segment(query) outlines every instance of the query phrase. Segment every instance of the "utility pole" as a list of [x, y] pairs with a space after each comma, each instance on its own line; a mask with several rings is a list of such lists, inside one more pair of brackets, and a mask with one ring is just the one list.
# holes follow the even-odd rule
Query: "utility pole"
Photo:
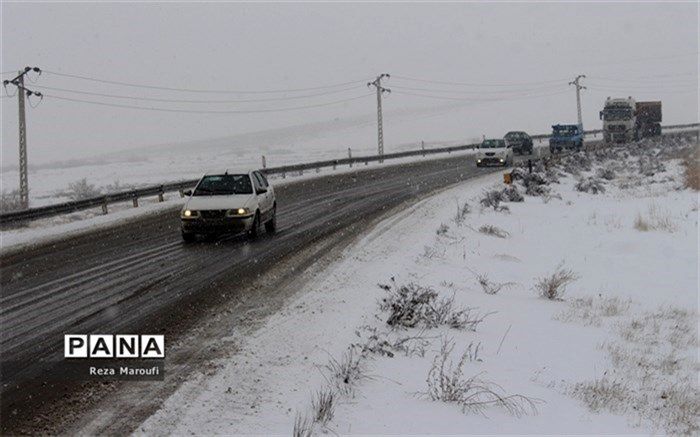
[[578, 75], [573, 81], [569, 82], [569, 85], [575, 85], [576, 89], [577, 108], [578, 122], [579, 126], [582, 126], [582, 111], [581, 106], [580, 91], [583, 89], [587, 89], [586, 87], [580, 84], [580, 79], [587, 77], [584, 75]]
[[382, 97], [383, 93], [391, 93], [391, 90], [382, 86], [380, 81], [384, 78], [390, 79], [390, 74], [382, 73], [372, 82], [368, 82], [366, 86], [370, 87], [374, 86], [376, 88], [377, 96], [377, 113], [378, 135], [378, 154], [380, 157], [379, 163], [383, 162], [384, 149], [383, 140], [383, 129], [382, 106]]
[[41, 70], [37, 67], [25, 67], [24, 71], [19, 71], [17, 76], [13, 79], [3, 81], [3, 85], [7, 91], [7, 85], [12, 84], [17, 87], [18, 103], [19, 127], [19, 183], [20, 201], [22, 209], [28, 209], [29, 205], [29, 197], [28, 176], [27, 153], [26, 123], [25, 104], [25, 99], [33, 95], [43, 99], [43, 94], [27, 89], [24, 85], [24, 78], [31, 70], [41, 75]]

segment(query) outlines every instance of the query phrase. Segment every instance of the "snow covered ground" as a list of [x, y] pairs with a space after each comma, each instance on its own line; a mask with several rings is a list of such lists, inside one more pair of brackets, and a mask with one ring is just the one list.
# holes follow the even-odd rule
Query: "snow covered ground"
[[[698, 144], [672, 140], [659, 149], [655, 142], [575, 156], [530, 176], [517, 171], [515, 187], [504, 190], [500, 174], [486, 176], [447, 189], [382, 222], [300, 290], [297, 298], [255, 334], [243, 337], [235, 332], [221, 342], [242, 348], [232, 358], [212, 362], [219, 370], [213, 375], [205, 373], [183, 384], [139, 430], [146, 434], [294, 434], [321, 433], [358, 434], [565, 434], [698, 433], [700, 399], [698, 380], [698, 193], [684, 188], [679, 155]], [[540, 295], [549, 290], [551, 299]]]

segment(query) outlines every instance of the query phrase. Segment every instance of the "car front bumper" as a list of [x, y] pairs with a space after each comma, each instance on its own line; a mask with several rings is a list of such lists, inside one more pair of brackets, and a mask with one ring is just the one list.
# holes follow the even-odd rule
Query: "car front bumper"
[[238, 233], [250, 230], [254, 220], [254, 215], [243, 217], [202, 218], [181, 219], [181, 229], [183, 233], [202, 234]]
[[503, 158], [493, 157], [485, 157], [477, 160], [477, 164], [483, 166], [505, 166], [507, 163], [507, 159]]

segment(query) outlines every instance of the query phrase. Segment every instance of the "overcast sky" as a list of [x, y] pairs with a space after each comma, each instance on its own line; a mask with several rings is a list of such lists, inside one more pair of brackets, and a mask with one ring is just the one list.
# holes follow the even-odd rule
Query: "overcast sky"
[[[589, 88], [583, 95], [585, 128], [599, 128], [598, 113], [607, 94], [664, 101], [664, 123], [698, 121], [698, 6], [696, 2], [669, 4], [562, 4], [540, 3], [500, 4], [274, 4], [210, 3], [148, 4], [126, 3], [98, 4], [34, 4], [2, 2], [2, 73], [11, 72], [29, 64], [48, 71], [26, 87], [41, 86], [94, 93], [168, 100], [247, 100], [285, 98], [289, 100], [242, 103], [183, 103], [122, 99], [38, 88], [48, 96], [36, 108], [27, 108], [30, 160], [36, 163], [105, 153], [123, 149], [237, 135], [243, 133], [328, 120], [346, 120], [357, 125], [356, 139], [375, 141], [375, 99], [364, 84], [380, 72], [393, 74], [385, 84], [395, 92], [385, 101], [388, 146], [421, 138], [448, 140], [482, 135], [501, 136], [513, 126], [536, 133], [546, 132], [554, 122], [575, 122], [576, 114], [574, 92], [566, 83], [578, 74], [586, 74]], [[2, 165], [15, 164], [17, 159], [17, 98], [2, 98]], [[300, 107], [351, 100], [318, 108], [248, 114], [201, 114], [158, 112], [56, 100], [53, 96], [114, 104], [184, 110], [244, 111]], [[172, 88], [236, 91], [272, 91], [346, 85], [317, 90], [254, 94], [179, 92], [117, 85], [63, 77], [49, 71], [105, 80]], [[434, 117], [413, 117], [405, 131], [397, 122], [414, 108], [438, 107]], [[452, 116], [445, 105], [459, 105]], [[440, 84], [439, 81], [468, 83], [473, 85]]]

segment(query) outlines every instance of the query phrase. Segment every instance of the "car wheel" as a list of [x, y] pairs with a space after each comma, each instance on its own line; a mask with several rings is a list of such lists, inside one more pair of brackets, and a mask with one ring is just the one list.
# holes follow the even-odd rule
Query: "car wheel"
[[261, 224], [260, 223], [260, 215], [259, 211], [256, 211], [256, 212], [252, 226], [249, 232], [249, 234], [250, 238], [255, 239], [259, 237], [261, 232], [260, 231]]
[[196, 234], [192, 233], [190, 233], [182, 232], [182, 238], [185, 243], [190, 243], [195, 241], [196, 239]]
[[272, 234], [276, 232], [276, 206], [277, 205], [273, 206], [272, 218], [268, 221], [265, 224], [266, 231], [268, 234]]

